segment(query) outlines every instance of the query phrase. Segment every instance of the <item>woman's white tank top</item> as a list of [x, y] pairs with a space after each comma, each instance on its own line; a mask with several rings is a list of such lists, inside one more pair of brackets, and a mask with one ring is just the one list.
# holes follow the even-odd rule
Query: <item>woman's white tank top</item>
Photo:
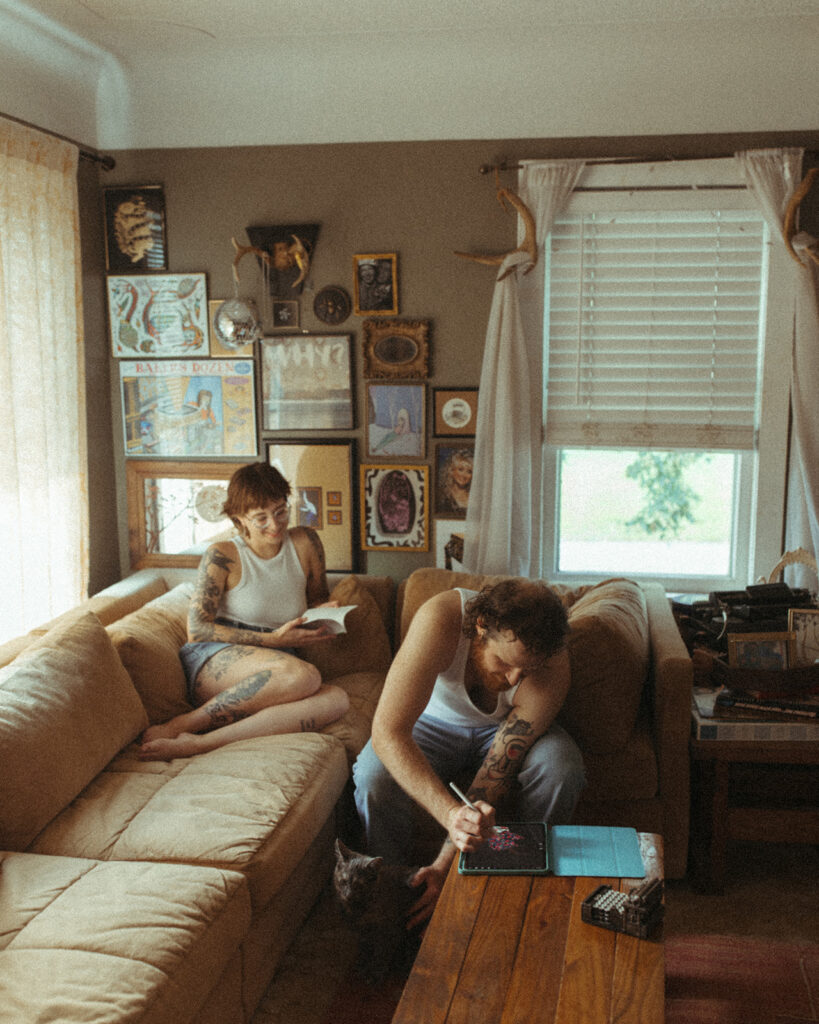
[[241, 565], [241, 579], [237, 585], [223, 593], [217, 614], [251, 625], [274, 629], [303, 614], [307, 607], [306, 590], [306, 577], [288, 530], [279, 552], [273, 558], [263, 559], [254, 553], [240, 535], [233, 538]]
[[[437, 677], [430, 699], [425, 709], [424, 714], [442, 721], [467, 728], [484, 726], [505, 719], [512, 707], [516, 688], [499, 693], [496, 707], [492, 713], [483, 712], [473, 704], [465, 687], [464, 676], [471, 640], [461, 635], [454, 657], [448, 668]], [[478, 592], [456, 587], [461, 597], [462, 616], [466, 604]]]

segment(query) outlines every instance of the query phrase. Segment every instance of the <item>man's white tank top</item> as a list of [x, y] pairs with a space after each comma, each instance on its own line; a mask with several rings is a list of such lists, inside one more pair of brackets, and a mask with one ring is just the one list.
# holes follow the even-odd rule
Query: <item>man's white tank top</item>
[[240, 535], [233, 538], [241, 565], [241, 579], [237, 585], [223, 593], [216, 617], [226, 617], [251, 625], [274, 629], [289, 621], [302, 615], [307, 607], [306, 590], [306, 577], [289, 532], [288, 532], [278, 553], [270, 559], [262, 559], [252, 551]]
[[[491, 713], [483, 712], [473, 704], [465, 687], [464, 676], [471, 640], [461, 635], [454, 657], [448, 668], [437, 677], [430, 699], [425, 709], [424, 714], [442, 721], [467, 728], [484, 726], [504, 720], [511, 709], [516, 688], [500, 692], [495, 710]], [[478, 592], [456, 587], [461, 598], [462, 617], [466, 603]]]

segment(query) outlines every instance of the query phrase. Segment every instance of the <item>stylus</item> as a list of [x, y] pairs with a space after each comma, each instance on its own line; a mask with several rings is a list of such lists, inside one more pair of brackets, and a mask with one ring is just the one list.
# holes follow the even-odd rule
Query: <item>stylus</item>
[[[450, 782], [449, 785], [452, 790], [466, 806], [481, 813], [475, 805], [460, 789], [454, 782]], [[493, 830], [496, 834], [498, 833], [508, 831], [504, 826], [494, 826]]]

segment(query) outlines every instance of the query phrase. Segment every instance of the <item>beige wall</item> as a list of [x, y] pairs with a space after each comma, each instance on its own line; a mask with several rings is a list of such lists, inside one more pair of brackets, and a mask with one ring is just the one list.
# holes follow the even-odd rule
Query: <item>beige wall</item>
[[[479, 174], [479, 166], [499, 160], [555, 156], [667, 156], [728, 155], [737, 149], [771, 145], [797, 145], [819, 149], [819, 132], [719, 136], [644, 137], [627, 139], [534, 139], [445, 142], [345, 144], [318, 146], [140, 150], [114, 153], [118, 165], [112, 173], [99, 172], [100, 185], [160, 183], [165, 187], [170, 272], [205, 271], [211, 299], [232, 295], [232, 235], [246, 243], [245, 226], [256, 223], [319, 222], [321, 227], [312, 273], [315, 291], [328, 284], [340, 284], [352, 292], [352, 254], [359, 252], [397, 252], [401, 317], [431, 319], [431, 365], [428, 400], [433, 386], [473, 386], [479, 383], [485, 330], [493, 288], [493, 269], [456, 258], [452, 250], [500, 250], [514, 246], [515, 222], [495, 201], [492, 178]], [[98, 539], [92, 549], [92, 578], [100, 587], [111, 581], [113, 536], [110, 478], [112, 466], [116, 479], [118, 541], [123, 573], [128, 571], [122, 448], [117, 372], [104, 328], [104, 259], [99, 231], [99, 198], [85, 188], [83, 200], [93, 208], [84, 218], [86, 316], [92, 446], [99, 469], [92, 481], [92, 516]], [[365, 425], [364, 391], [361, 367], [361, 318], [353, 316], [337, 329], [354, 335], [357, 410], [355, 430], [302, 436], [355, 437], [361, 460]], [[402, 578], [417, 567], [434, 562], [430, 554], [360, 553], [360, 570]], [[301, 327], [310, 331], [328, 330], [312, 315], [313, 292], [305, 290], [301, 302]], [[260, 281], [252, 259], [242, 262], [242, 290], [260, 293]], [[427, 463], [431, 464], [434, 444], [428, 422]], [[110, 408], [110, 446], [101, 422]], [[110, 395], [104, 380], [106, 361], [110, 368]]]

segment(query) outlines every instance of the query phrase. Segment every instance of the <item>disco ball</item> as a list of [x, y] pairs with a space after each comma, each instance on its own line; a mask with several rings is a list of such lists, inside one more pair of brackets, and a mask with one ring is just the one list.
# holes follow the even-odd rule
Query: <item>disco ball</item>
[[251, 304], [236, 298], [224, 301], [217, 309], [213, 319], [214, 330], [221, 345], [226, 348], [237, 350], [261, 338], [261, 324], [257, 313]]

